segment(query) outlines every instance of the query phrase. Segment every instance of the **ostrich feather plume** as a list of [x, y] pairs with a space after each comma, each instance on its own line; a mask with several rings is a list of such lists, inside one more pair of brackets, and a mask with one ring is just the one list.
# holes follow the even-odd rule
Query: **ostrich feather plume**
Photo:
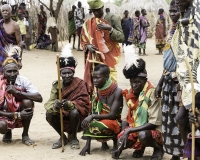
[[21, 48], [19, 46], [10, 44], [9, 45], [5, 47], [5, 53], [6, 53], [8, 57], [10, 57], [16, 54], [19, 56], [21, 52]]
[[74, 57], [72, 53], [72, 45], [69, 43], [62, 48], [61, 57]]
[[129, 46], [124, 46], [125, 63], [126, 63], [125, 69], [127, 70], [134, 64], [137, 68], [139, 67], [139, 63], [138, 62], [139, 58], [137, 54], [136, 53], [136, 49], [134, 45], [127, 45]]

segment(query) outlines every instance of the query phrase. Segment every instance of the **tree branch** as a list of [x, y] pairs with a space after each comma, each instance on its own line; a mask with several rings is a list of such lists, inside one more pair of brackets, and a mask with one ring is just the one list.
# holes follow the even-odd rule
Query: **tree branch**
[[51, 11], [51, 10], [47, 5], [42, 2], [40, 1], [42, 0], [38, 0], [43, 6], [47, 8], [47, 10]]

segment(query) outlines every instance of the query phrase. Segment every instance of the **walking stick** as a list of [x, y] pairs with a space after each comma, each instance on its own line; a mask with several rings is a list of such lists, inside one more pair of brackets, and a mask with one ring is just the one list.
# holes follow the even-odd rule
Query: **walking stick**
[[[61, 88], [60, 79], [60, 67], [59, 58], [59, 54], [57, 54], [57, 65], [58, 79], [58, 89], [59, 99], [60, 103], [62, 100]], [[63, 124], [63, 117], [62, 108], [60, 108], [60, 117], [61, 131], [62, 146], [62, 152], [64, 152], [64, 130], [63, 127], [64, 129]]]
[[[194, 116], [195, 114], [195, 97], [194, 86], [192, 74], [191, 69], [188, 62], [186, 57], [185, 56], [184, 60], [186, 64], [187, 69], [188, 69], [190, 80], [192, 92], [192, 112]], [[192, 160], [195, 160], [195, 125], [196, 124], [192, 123], [192, 149], [191, 156]]]

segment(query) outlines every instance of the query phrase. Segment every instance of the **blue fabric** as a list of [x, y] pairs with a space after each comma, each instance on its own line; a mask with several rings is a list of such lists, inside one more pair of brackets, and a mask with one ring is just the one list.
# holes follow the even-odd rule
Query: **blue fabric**
[[163, 60], [164, 60], [163, 67], [163, 68], [169, 72], [175, 72], [176, 70], [176, 66], [177, 64], [176, 59], [171, 48], [169, 48], [169, 49], [164, 51]]

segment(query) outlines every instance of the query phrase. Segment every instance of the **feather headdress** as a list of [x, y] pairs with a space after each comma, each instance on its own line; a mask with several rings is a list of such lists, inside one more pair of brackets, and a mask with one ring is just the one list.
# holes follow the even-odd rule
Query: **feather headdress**
[[60, 63], [60, 69], [68, 68], [73, 70], [74, 72], [77, 65], [77, 62], [72, 53], [72, 46], [69, 42], [69, 44], [65, 45], [62, 49], [61, 55], [59, 59]]
[[8, 57], [11, 57], [15, 55], [19, 56], [21, 52], [21, 48], [19, 46], [10, 44], [7, 46], [6, 45], [4, 51], [5, 49], [5, 55], [6, 53]]
[[138, 68], [139, 66], [139, 61], [138, 63], [139, 57], [136, 53], [136, 47], [135, 49], [134, 45], [127, 45], [129, 46], [124, 46], [125, 64], [126, 62], [125, 69], [128, 70], [133, 64]]

